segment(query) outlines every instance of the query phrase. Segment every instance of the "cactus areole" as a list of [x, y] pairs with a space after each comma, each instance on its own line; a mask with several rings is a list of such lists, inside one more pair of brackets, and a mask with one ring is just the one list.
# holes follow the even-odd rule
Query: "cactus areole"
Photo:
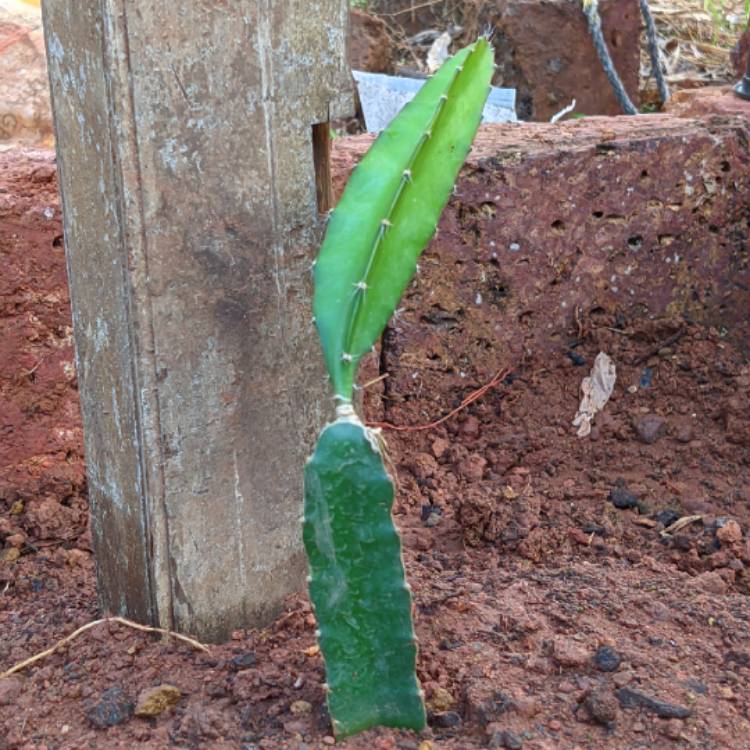
[[492, 48], [484, 37], [449, 59], [380, 135], [352, 175], [331, 220], [315, 266], [314, 314], [337, 405], [337, 420], [324, 429], [305, 470], [305, 504], [303, 536], [309, 564], [309, 590], [319, 628], [318, 637], [326, 668], [327, 699], [336, 737], [343, 737], [379, 725], [420, 730], [425, 726], [425, 707], [416, 675], [417, 646], [411, 618], [411, 596], [404, 574], [400, 540], [391, 516], [395, 485], [385, 469], [380, 434], [362, 425], [351, 404], [358, 363], [377, 341], [415, 272], [418, 258], [433, 234], [480, 123], [494, 68]]

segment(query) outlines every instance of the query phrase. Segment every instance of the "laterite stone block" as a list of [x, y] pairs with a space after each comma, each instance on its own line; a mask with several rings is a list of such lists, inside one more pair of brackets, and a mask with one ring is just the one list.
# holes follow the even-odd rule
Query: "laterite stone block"
[[[678, 118], [661, 114], [634, 118], [594, 118], [557, 125], [489, 126], [482, 128], [435, 236], [420, 262], [420, 273], [405, 295], [399, 316], [391, 322], [384, 339], [379, 368], [389, 373], [386, 383], [386, 417], [407, 406], [409, 394], [428, 393], [448, 409], [455, 405], [448, 382], [460, 375], [467, 392], [488, 382], [501, 366], [522, 361], [530, 353], [563, 358], [582, 321], [601, 315], [649, 318], [666, 315], [687, 318], [724, 328], [747, 339], [750, 316], [750, 228], [750, 131], [746, 117]], [[334, 154], [339, 182], [368, 146], [370, 138], [337, 139]], [[424, 418], [416, 412], [411, 421], [418, 424]], [[404, 414], [394, 422], [409, 422]]]
[[[494, 81], [495, 85], [517, 88], [517, 111], [520, 118], [526, 120], [545, 121], [576, 99], [576, 113], [614, 115], [623, 113], [595, 51], [579, 1], [566, 0], [506, 0], [502, 2], [481, 4], [477, 25], [479, 29], [492, 28], [498, 68]], [[633, 102], [637, 105], [639, 93], [640, 37], [641, 17], [637, 0], [605, 0], [599, 4], [603, 31], [615, 66]]]
[[388, 32], [385, 22], [376, 16], [353, 8], [350, 12], [349, 19], [350, 26], [348, 44], [348, 50], [349, 62], [352, 69], [376, 73], [393, 74], [395, 70], [394, 65], [398, 52]]
[[[444, 29], [456, 21], [464, 27], [462, 42], [467, 43], [488, 29], [492, 31], [498, 69], [494, 81], [495, 85], [517, 88], [517, 106], [519, 117], [525, 120], [545, 121], [576, 98], [576, 113], [613, 115], [622, 113], [595, 52], [579, 0], [496, 0], [492, 2], [448, 3], [425, 4], [404, 0], [374, 0], [369, 7], [371, 11], [391, 14], [389, 20], [396, 22], [410, 35], [427, 28]], [[639, 92], [640, 41], [641, 19], [638, 0], [601, 0], [599, 5], [604, 35], [616, 68], [632, 100], [637, 104]]]

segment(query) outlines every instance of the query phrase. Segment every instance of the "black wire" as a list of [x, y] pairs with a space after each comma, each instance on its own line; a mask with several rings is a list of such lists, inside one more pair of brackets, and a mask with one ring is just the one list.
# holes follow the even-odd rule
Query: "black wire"
[[583, 10], [588, 22], [589, 29], [597, 54], [609, 81], [624, 112], [629, 115], [637, 115], [638, 111], [627, 93], [621, 80], [615, 68], [603, 35], [599, 13], [596, 0], [589, 2], [584, 1]]
[[666, 104], [670, 97], [669, 88], [662, 70], [656, 30], [648, 0], [639, 0], [640, 4], [641, 12], [645, 21], [648, 46], [652, 69], [657, 85], [659, 95], [662, 106]]

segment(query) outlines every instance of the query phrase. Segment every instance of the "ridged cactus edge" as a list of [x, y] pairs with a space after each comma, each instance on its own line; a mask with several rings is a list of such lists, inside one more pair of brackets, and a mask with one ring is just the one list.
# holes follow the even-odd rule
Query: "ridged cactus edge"
[[315, 266], [314, 315], [337, 405], [337, 419], [323, 430], [305, 469], [303, 540], [309, 563], [309, 592], [318, 625], [317, 635], [325, 663], [327, 703], [337, 739], [380, 725], [419, 731], [426, 725], [425, 707], [416, 674], [417, 644], [412, 622], [412, 598], [405, 578], [400, 539], [392, 518], [394, 484], [385, 467], [382, 437], [362, 424], [351, 404], [358, 362], [374, 346], [416, 270], [417, 260], [433, 234], [480, 123], [494, 68], [492, 47], [482, 38], [447, 61], [381, 134], [350, 177], [341, 200], [332, 215]]
[[318, 639], [325, 658], [327, 699], [336, 737], [346, 736], [377, 725], [422, 730], [426, 720], [421, 691], [415, 675], [417, 648], [411, 618], [411, 596], [404, 576], [400, 539], [391, 517], [395, 486], [385, 468], [377, 436], [353, 416], [337, 420], [323, 431], [305, 471], [306, 505], [303, 535], [310, 571], [309, 590], [319, 628]]
[[402, 295], [415, 272], [418, 258], [435, 232], [441, 214], [451, 194], [458, 174], [469, 152], [481, 119], [494, 68], [492, 46], [482, 38], [447, 61], [378, 137], [351, 176], [329, 223], [314, 269], [314, 315], [334, 392], [338, 401], [350, 403], [358, 362], [369, 352], [395, 310]]

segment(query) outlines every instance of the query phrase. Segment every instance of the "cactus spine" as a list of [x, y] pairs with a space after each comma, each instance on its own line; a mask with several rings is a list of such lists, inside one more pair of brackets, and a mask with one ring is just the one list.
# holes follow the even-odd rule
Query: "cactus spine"
[[379, 337], [416, 269], [417, 259], [433, 234], [478, 127], [493, 72], [493, 54], [489, 44], [483, 37], [451, 58], [380, 135], [352, 175], [331, 220], [315, 266], [314, 316], [337, 403], [337, 420], [324, 429], [305, 471], [305, 509], [303, 537], [310, 567], [309, 590], [319, 627], [319, 641], [326, 664], [328, 705], [338, 738], [378, 725], [417, 729], [425, 725], [425, 710], [415, 671], [417, 648], [411, 620], [411, 596], [405, 580], [399, 536], [390, 517], [395, 487], [384, 466], [379, 435], [363, 426], [350, 404], [358, 362]]

